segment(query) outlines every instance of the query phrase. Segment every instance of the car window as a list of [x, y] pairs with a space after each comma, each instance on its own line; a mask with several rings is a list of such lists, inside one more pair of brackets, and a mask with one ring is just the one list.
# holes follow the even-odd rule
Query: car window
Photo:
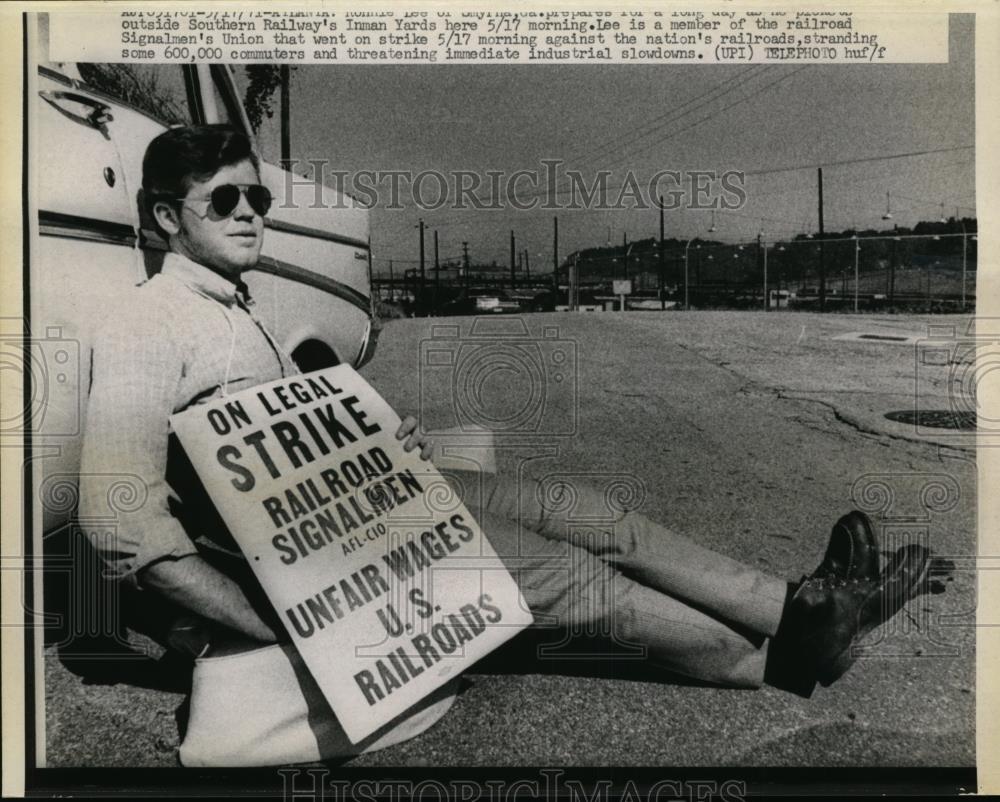
[[237, 65], [231, 74], [245, 108], [263, 160], [272, 164], [280, 164], [280, 120], [278, 110], [280, 102], [280, 90], [277, 65]]
[[77, 67], [82, 80], [89, 86], [129, 106], [152, 116], [167, 125], [194, 123], [188, 104], [183, 73], [181, 65], [157, 64], [131, 64], [79, 63]]
[[228, 66], [218, 65], [212, 65], [211, 69], [212, 77], [211, 88], [218, 117], [218, 122], [228, 124], [239, 130], [243, 130], [245, 126], [235, 99], [232, 94], [232, 89], [226, 84], [223, 92], [224, 77], [233, 75]]

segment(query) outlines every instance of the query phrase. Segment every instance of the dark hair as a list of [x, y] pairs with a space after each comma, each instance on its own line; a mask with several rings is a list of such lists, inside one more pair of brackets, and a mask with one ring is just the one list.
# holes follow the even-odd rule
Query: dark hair
[[152, 212], [154, 203], [163, 200], [176, 200], [184, 197], [194, 182], [207, 180], [222, 168], [249, 159], [259, 175], [260, 169], [259, 160], [248, 137], [230, 125], [214, 124], [172, 128], [155, 137], [147, 147], [143, 160], [142, 171], [143, 204], [161, 235], [166, 235], [159, 227]]

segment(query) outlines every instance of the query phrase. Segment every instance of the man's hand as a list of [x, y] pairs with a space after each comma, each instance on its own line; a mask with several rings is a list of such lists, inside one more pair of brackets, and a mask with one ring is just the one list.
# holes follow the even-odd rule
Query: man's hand
[[419, 446], [421, 459], [425, 461], [430, 460], [433, 452], [433, 445], [432, 441], [416, 431], [417, 427], [417, 421], [415, 417], [408, 416], [403, 419], [399, 428], [396, 433], [397, 440], [403, 440], [409, 437], [404, 445], [404, 450], [408, 452]]

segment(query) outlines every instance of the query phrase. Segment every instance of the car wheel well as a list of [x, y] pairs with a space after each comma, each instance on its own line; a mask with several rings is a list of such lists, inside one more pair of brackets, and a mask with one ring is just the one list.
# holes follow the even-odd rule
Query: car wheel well
[[294, 349], [292, 357], [299, 369], [305, 373], [337, 365], [341, 362], [334, 349], [322, 341], [311, 339], [303, 342]]

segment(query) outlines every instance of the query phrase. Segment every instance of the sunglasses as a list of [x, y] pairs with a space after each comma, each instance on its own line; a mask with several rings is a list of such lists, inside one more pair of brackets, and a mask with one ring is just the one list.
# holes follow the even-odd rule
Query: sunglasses
[[272, 205], [272, 196], [267, 187], [259, 184], [225, 184], [215, 187], [207, 198], [185, 200], [209, 200], [214, 213], [221, 217], [226, 217], [233, 213], [239, 204], [241, 194], [246, 198], [247, 202], [253, 211], [262, 217], [266, 215]]

